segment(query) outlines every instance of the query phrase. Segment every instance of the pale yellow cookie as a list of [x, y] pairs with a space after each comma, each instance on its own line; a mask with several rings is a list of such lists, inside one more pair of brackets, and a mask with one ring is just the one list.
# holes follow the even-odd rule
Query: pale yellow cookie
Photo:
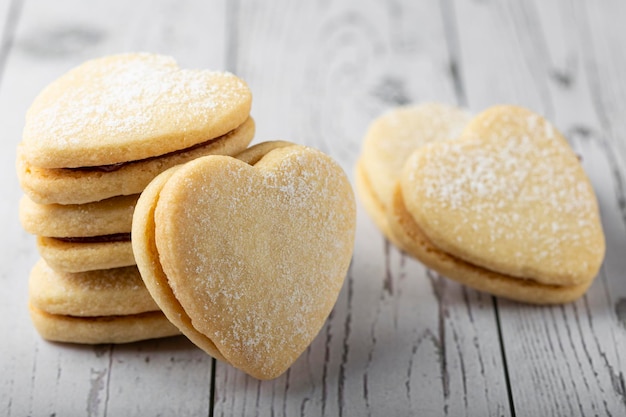
[[429, 143], [457, 138], [470, 119], [469, 113], [454, 106], [434, 103], [399, 107], [389, 111], [373, 121], [369, 127], [363, 143], [362, 153], [357, 164], [357, 190], [366, 210], [379, 228], [390, 240], [394, 241], [387, 223], [387, 213], [391, 205], [393, 190], [398, 181], [405, 162], [413, 151]]
[[103, 316], [136, 314], [160, 310], [147, 290], [136, 267], [129, 267], [101, 270], [79, 273], [60, 273], [52, 270], [41, 258], [32, 269], [29, 280], [29, 301], [32, 306], [52, 314], [75, 316]]
[[[405, 165], [400, 183], [401, 193], [394, 203], [394, 232], [407, 246], [406, 228], [397, 225], [410, 223], [397, 220], [409, 216], [421, 234], [417, 240], [430, 242], [411, 253], [428, 264], [422, 253], [435, 250], [469, 265], [498, 275], [501, 279], [487, 280], [480, 285], [465, 272], [454, 273], [442, 265], [429, 265], [450, 277], [483, 290], [522, 301], [544, 303], [569, 301], [581, 295], [597, 274], [604, 256], [605, 244], [595, 194], [576, 156], [559, 132], [540, 116], [520, 107], [510, 106], [497, 106], [484, 111], [467, 126], [459, 140], [430, 145], [414, 152]], [[554, 291], [538, 295], [546, 287], [555, 287]]]
[[180, 331], [196, 345], [216, 359], [225, 360], [213, 342], [206, 336], [194, 328], [190, 317], [186, 314], [169, 285], [168, 280], [158, 260], [158, 256], [154, 235], [154, 211], [161, 189], [178, 167], [174, 167], [155, 178], [144, 191], [138, 203], [134, 216], [133, 229], [135, 234], [133, 239], [134, 253], [144, 282], [151, 295], [167, 317]]
[[[61, 272], [79, 272], [135, 265], [131, 242], [126, 234], [120, 236], [116, 235], [108, 236], [119, 241], [68, 241], [56, 238], [38, 236], [37, 240], [37, 247], [42, 258], [55, 270]], [[99, 238], [108, 239], [104, 236]]]
[[592, 283], [592, 279], [579, 285], [559, 286], [544, 284], [528, 279], [522, 279], [516, 278], [474, 265], [443, 251], [432, 244], [420, 229], [411, 215], [405, 208], [400, 187], [398, 186], [389, 218], [389, 224], [395, 239], [399, 241], [402, 248], [425, 265], [445, 276], [475, 289], [499, 296], [519, 301], [537, 304], [558, 304], [574, 301], [584, 294]]
[[171, 324], [162, 312], [150, 312], [133, 315], [92, 317], [79, 317], [51, 314], [30, 305], [30, 316], [35, 328], [42, 337], [47, 340], [59, 342], [90, 344], [115, 343], [128, 343], [142, 340], [174, 336], [180, 334], [177, 328]]
[[18, 147], [17, 172], [21, 187], [31, 200], [41, 204], [82, 204], [101, 200], [120, 195], [128, 195], [140, 193], [155, 176], [173, 166], [184, 163], [202, 156], [215, 154], [234, 155], [244, 150], [254, 137], [255, 125], [252, 118], [247, 118], [242, 124], [219, 138], [215, 138], [199, 146], [153, 158], [141, 160], [129, 160], [118, 165], [85, 169], [43, 168], [32, 165], [23, 155], [23, 146]]
[[211, 156], [198, 159], [156, 178], [139, 199], [133, 221], [133, 245], [143, 279], [155, 300], [168, 317], [179, 317], [180, 330], [192, 340], [203, 339], [201, 347], [211, 354], [216, 351], [230, 364], [258, 378], [273, 378], [284, 372], [306, 348], [318, 332], [332, 309], [348, 268], [354, 244], [355, 208], [351, 187], [341, 168], [327, 156], [313, 149], [295, 145], [272, 148], [252, 166], [234, 158], [223, 156]]
[[25, 195], [20, 201], [19, 215], [22, 226], [29, 233], [49, 237], [89, 237], [125, 233], [130, 234], [132, 223], [132, 217], [139, 194], [125, 196], [120, 196], [92, 203], [68, 205], [54, 204], [37, 204]]
[[144, 159], [188, 148], [225, 134], [240, 126], [248, 117], [251, 104], [251, 92], [242, 80], [230, 73], [201, 70], [181, 70], [172, 57], [141, 53], [133, 53], [104, 57], [86, 62], [65, 74], [45, 88], [34, 101], [27, 113], [21, 148], [21, 156], [31, 166], [42, 168], [63, 168], [100, 166]]

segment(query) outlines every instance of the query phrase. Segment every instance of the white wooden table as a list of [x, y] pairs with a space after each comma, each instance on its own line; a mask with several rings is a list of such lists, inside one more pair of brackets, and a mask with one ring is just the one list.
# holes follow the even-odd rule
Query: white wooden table
[[[626, 59], [626, 2], [615, 0], [490, 1], [448, 0], [256, 1], [0, 0], [0, 177], [3, 195], [0, 201], [0, 416], [194, 416], [203, 415], [322, 416], [467, 415], [471, 416], [626, 415]], [[581, 157], [598, 195], [608, 244], [605, 264], [590, 291], [576, 303], [554, 307], [528, 306], [478, 293], [432, 273], [387, 243], [359, 205], [357, 241], [352, 265], [334, 311], [315, 341], [286, 374], [273, 381], [260, 382], [209, 357], [181, 337], [125, 345], [85, 346], [54, 344], [43, 341], [31, 326], [26, 307], [28, 272], [38, 257], [33, 237], [22, 231], [16, 214], [20, 192], [14, 170], [15, 147], [20, 138], [25, 111], [40, 88], [83, 60], [107, 54], [140, 50], [174, 55], [184, 67], [227, 69], [246, 79], [254, 93], [253, 114], [258, 124], [256, 140], [285, 139], [319, 148], [336, 158], [351, 176], [368, 121], [394, 105], [431, 100], [462, 104], [476, 112], [496, 103], [521, 104], [544, 114], [563, 131]]]

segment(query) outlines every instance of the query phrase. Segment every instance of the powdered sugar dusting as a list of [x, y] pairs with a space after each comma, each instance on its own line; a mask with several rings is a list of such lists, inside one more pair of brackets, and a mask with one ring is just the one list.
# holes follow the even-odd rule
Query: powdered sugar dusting
[[242, 81], [230, 73], [180, 69], [172, 58], [148, 54], [134, 54], [105, 58], [89, 62], [70, 72], [47, 88], [36, 100], [28, 113], [24, 133], [24, 144], [33, 147], [44, 146], [56, 151], [66, 151], [72, 147], [113, 143], [132, 148], [129, 140], [137, 142], [173, 132], [184, 135], [187, 130], [199, 130], [212, 123], [216, 116], [223, 116], [249, 98], [249, 91]]
[[370, 182], [375, 187], [375, 191], [384, 205], [388, 205], [391, 200], [392, 191], [401, 174], [402, 168], [413, 151], [429, 143], [457, 138], [470, 119], [470, 114], [456, 107], [433, 103], [396, 108], [380, 116], [371, 126], [364, 144], [363, 155]]
[[499, 114], [497, 118], [483, 117], [481, 127], [472, 126], [474, 138], [432, 146], [421, 156], [416, 154], [409, 162], [403, 192], [407, 201], [414, 201], [413, 207], [439, 244], [455, 253], [462, 253], [471, 261], [491, 266], [500, 259], [506, 263], [511, 255], [518, 260], [512, 262], [515, 273], [523, 276], [537, 264], [547, 264], [561, 275], [571, 276], [581, 269], [572, 253], [596, 258], [602, 254], [604, 246], [597, 243], [601, 233], [594, 193], [575, 155], [560, 136], [556, 137], [554, 128], [540, 116], [531, 114], [526, 117]]
[[[191, 242], [180, 251], [189, 251], [181, 275], [189, 278], [173, 287], [182, 304], [194, 311], [202, 311], [202, 316], [191, 316], [195, 327], [207, 333], [224, 354], [236, 365], [268, 375], [289, 365], [307, 346], [319, 330], [328, 314], [341, 287], [351, 255], [354, 231], [354, 204], [347, 179], [334, 162], [317, 152], [300, 147], [281, 148], [282, 158], [269, 168], [251, 168], [241, 163], [229, 166], [217, 181], [214, 172], [207, 172], [206, 177], [186, 180], [183, 193], [194, 201], [186, 200], [185, 206], [194, 208], [185, 211], [180, 223], [195, 222], [199, 232], [185, 237]], [[173, 245], [186, 245], [182, 239]]]

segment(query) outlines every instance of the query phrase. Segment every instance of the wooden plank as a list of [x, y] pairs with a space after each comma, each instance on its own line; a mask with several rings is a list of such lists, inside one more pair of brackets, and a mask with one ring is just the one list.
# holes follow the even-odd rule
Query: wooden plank
[[116, 416], [209, 416], [210, 411], [212, 359], [203, 351], [199, 349], [184, 337], [176, 337], [125, 345], [116, 345], [111, 347], [112, 351], [108, 384], [103, 384], [106, 389], [105, 415]]
[[[594, 5], [581, 2], [572, 9], [572, 25], [565, 29], [570, 30], [572, 26], [581, 27], [576, 42], [580, 65], [583, 69], [580, 76], [582, 81], [588, 89], [588, 104], [595, 123], [587, 124], [582, 120], [574, 131], [585, 139], [592, 139], [603, 147], [612, 179], [613, 186], [608, 201], [616, 200], [619, 213], [606, 212], [616, 223], [609, 222], [608, 225], [626, 223], [626, 143], [624, 139], [626, 131], [626, 121], [617, 114], [626, 106], [626, 86], [623, 79], [615, 73], [626, 69], [626, 56], [622, 47], [616, 48], [617, 44], [626, 45], [626, 36], [620, 28], [620, 18], [626, 16], [626, 5], [618, 2], [611, 2], [606, 9], [599, 9]], [[607, 284], [612, 306], [621, 324], [626, 323], [624, 306], [626, 302], [626, 281], [620, 277], [626, 269], [619, 252], [624, 246], [619, 233], [612, 227], [608, 227], [604, 229], [607, 234], [608, 249], [613, 255], [611, 263], [607, 262], [604, 269], [611, 270]]]
[[[625, 185], [624, 59], [623, 2], [453, 2], [410, 2], [273, 2], [138, 2], [30, 1], [20, 6], [18, 33], [8, 55], [0, 81], [0, 106], [2, 182], [0, 252], [0, 312], [9, 319], [0, 322], [0, 334], [9, 335], [0, 348], [0, 415], [184, 415], [211, 414], [211, 372], [216, 372], [215, 413], [221, 415], [280, 415], [511, 414], [497, 328], [500, 323], [516, 415], [626, 415], [623, 352], [626, 347], [626, 268]], [[385, 242], [359, 205], [357, 244], [353, 265], [332, 316], [308, 350], [284, 376], [274, 381], [258, 382], [222, 363], [212, 369], [211, 359], [182, 338], [110, 347], [70, 346], [43, 342], [33, 330], [26, 311], [27, 275], [37, 256], [32, 236], [25, 235], [17, 221], [17, 203], [20, 193], [14, 173], [14, 153], [27, 107], [42, 87], [71, 67], [92, 56], [137, 49], [175, 54], [183, 66], [229, 68], [248, 80], [255, 95], [253, 110], [259, 125], [257, 141], [279, 138], [317, 146], [339, 160], [350, 176], [368, 122], [389, 107], [409, 101], [464, 101], [475, 111], [499, 102], [523, 104], [544, 113], [564, 131], [580, 154], [598, 194], [607, 238], [607, 259], [600, 276], [585, 298], [566, 307], [531, 307], [499, 300], [496, 318], [491, 298], [429, 273], [416, 262], [402, 256]], [[13, 32], [6, 19], [11, 2], [0, 0], [0, 33]]]
[[[17, 220], [17, 203], [21, 193], [14, 172], [15, 147], [20, 138], [24, 113], [40, 89], [70, 68], [89, 58], [132, 50], [142, 50], [175, 55], [182, 66], [223, 69], [225, 61], [224, 24], [225, 2], [168, 1], [148, 2], [109, 1], [85, 2], [71, 0], [52, 2], [33, 0], [24, 4], [13, 48], [9, 55], [0, 94], [0, 123], [3, 127], [2, 160], [5, 198], [0, 201], [0, 211], [3, 221], [3, 232], [0, 237], [3, 293], [2, 310], [12, 320], [2, 320], [0, 331], [12, 336], [0, 346], [0, 415], [104, 415], [108, 413], [130, 415], [156, 414], [164, 410], [172, 410], [174, 414], [209, 415], [212, 359], [182, 339], [141, 343], [115, 347], [90, 347], [53, 344], [42, 341], [32, 328], [26, 309], [28, 272], [38, 257], [33, 238], [22, 231]], [[185, 391], [170, 391], [172, 384]]]
[[17, 4], [17, 2], [10, 0], [0, 0], [0, 22], [2, 22], [2, 29], [6, 32], [11, 25], [8, 15], [9, 15], [9, 11], [11, 7]]
[[[259, 382], [224, 364], [217, 362], [215, 415], [244, 415], [255, 412], [261, 415], [387, 415], [426, 414], [509, 415], [508, 402], [492, 299], [429, 273], [418, 263], [401, 255], [385, 241], [359, 205], [355, 255], [348, 277], [332, 315], [314, 342], [286, 374], [274, 381]], [[442, 12], [438, 2], [367, 2], [297, 3], [285, 1], [259, 7], [253, 2], [242, 2], [236, 10], [238, 48], [233, 68], [249, 82], [256, 97], [253, 112], [258, 122], [258, 141], [279, 138], [315, 146], [334, 156], [351, 176], [368, 122], [388, 108], [414, 101], [456, 101]]]
[[[4, 1], [1, 8], [2, 28], [2, 77], [0, 81], [0, 123], [3, 127], [2, 151], [0, 157], [3, 169], [3, 187], [6, 197], [0, 200], [0, 216], [2, 220], [2, 232], [0, 236], [0, 262], [2, 266], [0, 280], [4, 290], [2, 294], [1, 306], [3, 315], [9, 319], [0, 322], [0, 330], [10, 337], [0, 346], [0, 412], [5, 415], [26, 415], [30, 413], [31, 405], [25, 387], [31, 392], [35, 383], [37, 364], [35, 357], [39, 348], [29, 321], [26, 305], [27, 277], [28, 268], [33, 265], [36, 258], [32, 249], [34, 241], [23, 232], [17, 221], [17, 204], [19, 192], [14, 171], [15, 146], [18, 142], [21, 129], [21, 110], [27, 106], [21, 98], [20, 86], [13, 82], [7, 58], [12, 49], [14, 32], [21, 7], [17, 7], [15, 2]], [[8, 13], [12, 5], [15, 13]], [[77, 362], [81, 362], [81, 355], [77, 355]]]
[[[624, 265], [619, 254], [626, 250], [623, 226], [620, 222], [613, 165], [599, 121], [603, 116], [593, 108], [585, 67], [581, 63], [579, 40], [571, 34], [577, 33], [580, 23], [567, 5], [542, 2], [520, 2], [508, 4], [471, 4], [467, 2], [457, 2], [457, 14], [466, 17], [458, 20], [463, 63], [462, 75], [468, 87], [468, 100], [475, 109], [502, 102], [525, 105], [548, 116], [568, 137], [583, 159], [583, 165], [589, 174], [598, 195], [607, 234], [608, 251], [603, 271], [586, 296], [577, 302], [560, 307], [532, 307], [502, 300], [498, 302], [505, 351], [516, 415], [624, 415], [623, 365], [619, 361], [619, 347], [623, 345], [623, 333], [618, 326], [608, 289], [620, 280]], [[482, 61], [485, 71], [476, 69]], [[487, 89], [488, 84], [496, 87]]]
[[626, 42], [626, 33], [623, 29], [623, 22], [626, 17], [626, 5], [622, 2], [613, 0], [599, 4], [581, 1], [575, 2], [571, 12], [574, 16], [578, 43], [580, 53], [578, 63], [586, 70], [590, 93], [590, 101], [593, 105], [607, 139], [611, 141], [617, 152], [615, 156], [618, 160], [622, 177], [626, 176], [626, 122], [623, 117], [626, 106], [626, 83], [622, 75], [626, 69], [626, 54], [623, 49]]
[[16, 25], [19, 18], [19, 14], [21, 10], [21, 2], [16, 0], [0, 0], [0, 81], [2, 78], [2, 71], [6, 62], [6, 58], [11, 48]]

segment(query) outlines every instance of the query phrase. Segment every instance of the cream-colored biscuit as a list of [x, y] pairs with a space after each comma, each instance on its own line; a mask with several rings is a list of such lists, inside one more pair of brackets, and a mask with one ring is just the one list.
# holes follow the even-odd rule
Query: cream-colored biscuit
[[125, 315], [136, 314], [160, 310], [145, 287], [138, 270], [135, 266], [78, 273], [60, 273], [52, 270], [41, 258], [32, 269], [29, 281], [29, 300], [31, 305], [50, 314], [90, 317], [97, 316]]
[[[41, 256], [45, 259], [49, 266], [55, 270], [61, 272], [69, 272], [74, 273], [94, 270], [115, 268], [127, 266], [135, 265], [132, 247], [130, 240], [126, 240], [106, 242], [95, 242], [91, 243], [66, 241], [56, 238], [52, 238], [39, 236], [37, 239], [37, 247]], [[126, 238], [122, 235], [122, 239]]]
[[405, 208], [400, 188], [398, 185], [389, 219], [389, 224], [395, 239], [399, 240], [402, 248], [428, 267], [449, 278], [475, 289], [499, 296], [519, 301], [537, 304], [557, 304], [570, 302], [577, 299], [585, 293], [591, 284], [592, 280], [577, 285], [559, 286], [540, 283], [531, 279], [520, 279], [471, 264], [440, 249], [433, 245], [420, 229], [411, 215]]
[[179, 330], [197, 346], [215, 358], [226, 361], [212, 341], [205, 335], [195, 329], [190, 318], [185, 312], [169, 285], [168, 280], [160, 264], [157, 260], [159, 255], [156, 246], [154, 235], [154, 210], [161, 190], [163, 186], [171, 176], [179, 167], [174, 167], [155, 178], [143, 192], [134, 215], [133, 227], [135, 231], [135, 235], [133, 239], [134, 253], [144, 282], [151, 295], [167, 317]]
[[[143, 192], [144, 196], [139, 205], [136, 217], [138, 224], [137, 228], [141, 230], [134, 238], [137, 242], [133, 245], [142, 248], [135, 253], [135, 257], [142, 266], [144, 273], [150, 279], [145, 279], [145, 283], [153, 297], [163, 309], [169, 320], [179, 328], [192, 342], [215, 358], [226, 361], [213, 342], [205, 335], [197, 331], [193, 326], [190, 318], [184, 311], [169, 285], [167, 278], [159, 262], [153, 262], [158, 256], [154, 235], [154, 215], [155, 203], [158, 199], [159, 194], [167, 181], [179, 167], [175, 167], [155, 178]], [[293, 146], [291, 142], [277, 141], [264, 142], [249, 148], [237, 155], [237, 159], [249, 164], [253, 165], [271, 150], [286, 146]]]
[[[543, 303], [568, 301], [581, 295], [596, 275], [604, 258], [605, 244], [594, 192], [576, 156], [559, 132], [540, 116], [520, 107], [498, 106], [486, 110], [469, 123], [459, 140], [429, 145], [414, 152], [405, 165], [400, 184], [401, 196], [397, 196], [394, 206], [394, 232], [407, 246], [406, 229], [397, 225], [410, 223], [402, 218], [410, 217], [422, 236], [416, 233], [418, 242], [427, 241], [410, 253], [427, 263], [423, 253], [435, 250], [483, 271], [489, 271], [503, 278], [479, 285], [476, 277], [462, 272], [456, 273], [441, 265], [431, 267], [459, 281], [496, 294], [523, 301]], [[544, 289], [550, 286], [555, 288], [552, 293]], [[537, 294], [545, 290], [543, 297]]]
[[62, 168], [100, 166], [144, 159], [188, 148], [225, 134], [240, 126], [248, 117], [251, 104], [251, 93], [245, 82], [230, 73], [180, 69], [173, 58], [145, 53], [133, 53], [103, 57], [86, 62], [70, 71], [46, 87], [34, 101], [27, 113], [21, 149], [22, 158], [31, 166], [42, 168]]
[[387, 213], [392, 203], [392, 192], [399, 179], [404, 164], [413, 151], [429, 143], [457, 138], [470, 119], [469, 113], [456, 107], [437, 103], [424, 104], [400, 107], [391, 110], [374, 120], [369, 127], [363, 143], [362, 153], [357, 166], [357, 191], [368, 213], [387, 238], [393, 241], [387, 222]]
[[132, 225], [132, 217], [139, 194], [125, 196], [120, 196], [92, 203], [67, 205], [55, 204], [37, 204], [25, 195], [20, 201], [19, 215], [22, 226], [29, 233], [49, 237], [87, 237], [109, 235], [123, 233], [130, 233]]
[[47, 340], [59, 342], [90, 344], [115, 343], [128, 343], [142, 340], [174, 336], [180, 334], [177, 328], [171, 324], [162, 312], [150, 312], [133, 315], [92, 317], [79, 317], [51, 314], [30, 305], [30, 316], [35, 328], [42, 337]]
[[18, 147], [17, 172], [21, 187], [31, 200], [41, 204], [82, 204], [101, 200], [121, 195], [128, 195], [140, 193], [155, 176], [173, 166], [184, 163], [202, 156], [215, 154], [232, 155], [238, 154], [246, 148], [254, 136], [255, 126], [253, 119], [248, 118], [242, 124], [223, 136], [198, 147], [143, 160], [131, 160], [111, 171], [56, 168], [43, 168], [34, 166], [23, 157], [23, 146]]
[[189, 338], [212, 355], [217, 351], [224, 360], [258, 378], [273, 378], [283, 373], [306, 348], [320, 329], [333, 306], [348, 268], [353, 248], [355, 225], [355, 207], [351, 187], [341, 168], [327, 156], [313, 149], [295, 145], [272, 148], [253, 167], [232, 157], [211, 156], [198, 159], [156, 178], [139, 199], [133, 221], [133, 246], [144, 282], [160, 307]]

